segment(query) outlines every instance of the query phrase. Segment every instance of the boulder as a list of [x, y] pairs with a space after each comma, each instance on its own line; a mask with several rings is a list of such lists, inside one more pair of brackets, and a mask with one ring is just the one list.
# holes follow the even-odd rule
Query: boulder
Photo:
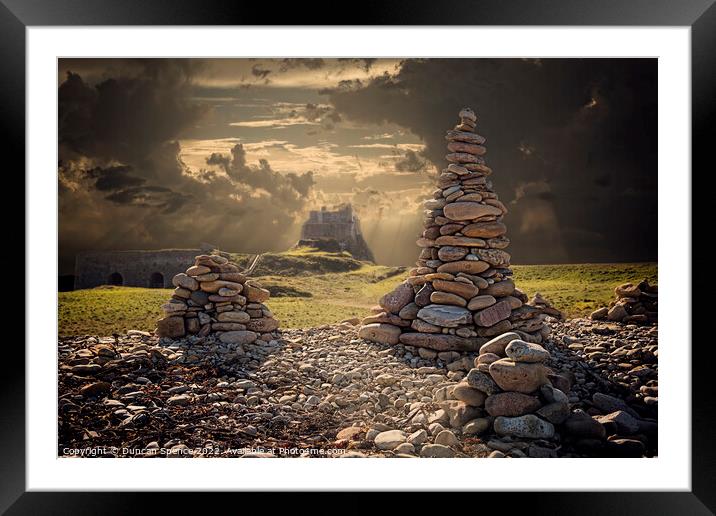
[[630, 439], [619, 438], [608, 440], [605, 444], [605, 455], [612, 457], [637, 458], [643, 457], [646, 450], [645, 444], [636, 439]]
[[239, 344], [248, 344], [254, 342], [259, 337], [254, 331], [240, 330], [238, 331], [228, 331], [223, 333], [219, 336], [219, 340], [224, 343]]
[[489, 353], [495, 354], [501, 357], [505, 357], [505, 347], [513, 340], [519, 340], [520, 336], [516, 333], [510, 332], [498, 336], [485, 343], [480, 349], [480, 354]]
[[452, 391], [452, 396], [456, 399], [464, 402], [471, 406], [479, 407], [484, 405], [486, 397], [485, 393], [470, 386], [467, 382], [463, 380], [454, 387]]
[[508, 279], [491, 284], [485, 289], [481, 291], [481, 294], [486, 295], [491, 295], [495, 297], [503, 297], [511, 295], [515, 289], [515, 285], [513, 281]]
[[462, 234], [468, 237], [487, 238], [495, 238], [504, 235], [507, 231], [505, 224], [499, 221], [493, 221], [489, 222], [480, 222], [467, 225], [461, 230]]
[[437, 434], [435, 438], [435, 444], [453, 447], [460, 447], [460, 442], [453, 432], [450, 430], [443, 430]]
[[457, 453], [449, 447], [444, 445], [438, 444], [429, 444], [423, 446], [420, 451], [420, 457], [429, 458], [452, 458], [456, 457]]
[[479, 295], [470, 299], [468, 303], [467, 308], [472, 311], [482, 310], [483, 309], [493, 305], [497, 302], [494, 296], [488, 295]]
[[635, 418], [639, 418], [639, 414], [624, 401], [618, 398], [602, 393], [595, 393], [592, 397], [592, 401], [595, 406], [604, 413], [607, 414], [620, 410], [626, 412]]
[[475, 363], [476, 367], [479, 365], [488, 365], [500, 359], [501, 357], [493, 353], [485, 353], [480, 355], [475, 359]]
[[254, 303], [261, 303], [269, 299], [270, 295], [269, 291], [258, 286], [248, 282], [244, 284], [244, 294], [248, 301]]
[[419, 310], [417, 317], [427, 322], [441, 327], [454, 328], [464, 324], [468, 324], [472, 322], [472, 315], [470, 311], [462, 307], [436, 304], [431, 304]]
[[371, 323], [361, 327], [358, 333], [358, 337], [374, 342], [393, 345], [398, 343], [401, 333], [401, 329], [398, 327], [393, 325], [382, 323]]
[[184, 320], [183, 316], [168, 316], [158, 321], [156, 332], [159, 337], [178, 338], [184, 337], [186, 334]]
[[383, 450], [392, 450], [401, 444], [406, 442], [407, 438], [407, 434], [400, 430], [389, 430], [378, 433], [374, 441], [376, 448]]
[[415, 294], [415, 298], [414, 303], [419, 307], [424, 307], [430, 305], [430, 297], [432, 293], [435, 289], [433, 288], [432, 284], [428, 283], [421, 287], [419, 291]]
[[554, 401], [556, 402], [549, 403], [537, 410], [536, 414], [554, 424], [562, 424], [570, 415], [570, 408], [568, 402]]
[[445, 412], [448, 418], [450, 426], [453, 428], [460, 428], [470, 420], [483, 416], [483, 411], [478, 407], [473, 407], [462, 401], [454, 400], [449, 400], [441, 403], [441, 406]]
[[417, 318], [417, 314], [420, 308], [416, 303], [410, 302], [401, 309], [398, 314], [399, 318], [410, 321]]
[[481, 260], [486, 262], [495, 267], [509, 267], [511, 256], [506, 252], [499, 249], [476, 249], [475, 253]]
[[99, 381], [83, 386], [80, 390], [80, 395], [87, 398], [100, 397], [109, 394], [111, 390], [111, 384], [103, 381]]
[[487, 417], [482, 418], [477, 418], [467, 422], [462, 429], [462, 433], [465, 435], [478, 435], [483, 433], [489, 429], [492, 424], [492, 419]]
[[503, 320], [509, 318], [511, 313], [511, 307], [509, 301], [500, 301], [475, 313], [473, 319], [477, 326], [488, 327], [492, 326]]
[[205, 274], [211, 273], [211, 269], [208, 267], [200, 265], [195, 265], [186, 270], [186, 274], [189, 276], [194, 276], [192, 277], [199, 276]]
[[470, 370], [465, 378], [465, 382], [471, 387], [476, 389], [488, 395], [492, 395], [500, 392], [500, 388], [489, 375], [476, 368]]
[[623, 305], [617, 304], [612, 307], [612, 308], [608, 310], [607, 316], [607, 320], [615, 322], [621, 322], [624, 318], [628, 316], [628, 313]]
[[435, 245], [442, 246], [455, 246], [472, 247], [481, 248], [486, 247], [487, 243], [483, 239], [454, 235], [445, 235], [438, 237], [435, 241]]
[[194, 278], [184, 273], [181, 273], [174, 276], [172, 280], [172, 284], [176, 287], [182, 287], [189, 290], [193, 291], [199, 289], [199, 282]]
[[615, 287], [615, 293], [616, 297], [621, 298], [631, 298], [638, 299], [642, 293], [639, 286], [635, 285], [631, 283], [626, 283]]
[[520, 416], [534, 412], [541, 407], [541, 403], [537, 397], [524, 394], [517, 392], [503, 392], [489, 396], [485, 402], [485, 410], [492, 416], [506, 416], [513, 417]]
[[461, 131], [457, 130], [448, 130], [445, 138], [450, 141], [463, 141], [468, 143], [481, 144], [485, 142], [485, 138], [482, 136], [472, 132]]
[[598, 421], [580, 409], [576, 409], [566, 419], [563, 424], [566, 432], [575, 437], [591, 439], [605, 439], [606, 435], [605, 427]]
[[445, 216], [450, 219], [457, 221], [478, 219], [487, 216], [498, 216], [502, 214], [500, 209], [491, 205], [473, 202], [454, 202], [446, 205], [443, 209]]
[[391, 313], [381, 312], [380, 313], [364, 318], [362, 322], [364, 326], [365, 325], [376, 323], [383, 323], [401, 327], [406, 327], [410, 326], [410, 320], [404, 319], [397, 315]]
[[485, 271], [489, 268], [489, 264], [483, 261], [467, 260], [457, 261], [445, 263], [436, 268], [438, 272], [444, 272], [454, 274], [460, 273], [477, 274]]
[[476, 327], [476, 333], [481, 337], [492, 337], [503, 334], [514, 328], [512, 324], [509, 319], [505, 319], [492, 326], [488, 327]]
[[415, 294], [413, 288], [410, 284], [403, 282], [397, 286], [394, 290], [384, 295], [379, 301], [379, 305], [388, 312], [398, 314], [402, 308], [412, 301]]
[[436, 291], [431, 294], [430, 299], [432, 303], [445, 305], [451, 305], [463, 307], [467, 306], [467, 301], [462, 297], [458, 295], [447, 292], [440, 291]]
[[245, 323], [249, 321], [250, 317], [247, 312], [241, 311], [229, 311], [218, 314], [217, 320], [221, 322], [226, 322]]
[[509, 343], [505, 349], [505, 354], [515, 362], [535, 363], [540, 362], [544, 362], [549, 359], [550, 355], [548, 351], [538, 344], [530, 343], [520, 340], [514, 340]]
[[433, 283], [433, 287], [438, 291], [442, 291], [458, 295], [467, 300], [472, 300], [477, 294], [479, 290], [474, 284], [461, 281], [456, 281], [434, 280]]
[[603, 416], [597, 417], [597, 420], [607, 428], [612, 427], [614, 431], [610, 433], [617, 433], [621, 435], [631, 435], [637, 433], [640, 428], [639, 421], [627, 412], [619, 410]]
[[540, 386], [549, 382], [547, 375], [549, 370], [541, 364], [537, 363], [529, 363], [515, 362], [510, 359], [505, 358], [491, 363], [489, 367], [489, 373], [497, 385], [502, 389], [506, 391], [512, 391], [524, 393], [531, 393], [537, 390]]
[[[437, 351], [477, 351], [483, 341], [482, 339], [472, 338], [466, 338], [455, 335], [436, 333], [414, 332], [406, 332], [399, 335], [399, 340], [403, 345], [428, 348]], [[413, 323], [419, 323], [416, 319]]]
[[603, 307], [594, 311], [590, 314], [590, 318], [593, 320], [602, 320], [606, 319], [607, 316], [609, 311], [608, 307]]
[[532, 414], [515, 417], [507, 417], [501, 416], [496, 418], [494, 424], [495, 432], [501, 435], [521, 438], [540, 439], [549, 439], [553, 437], [555, 432], [555, 428], [551, 423], [547, 422]]
[[460, 260], [468, 254], [469, 250], [464, 247], [444, 246], [438, 249], [438, 258], [441, 260], [446, 262]]
[[273, 331], [277, 329], [279, 325], [279, 321], [275, 319], [268, 317], [262, 317], [260, 318], [250, 319], [246, 324], [246, 328], [249, 330], [261, 333], [265, 333]]

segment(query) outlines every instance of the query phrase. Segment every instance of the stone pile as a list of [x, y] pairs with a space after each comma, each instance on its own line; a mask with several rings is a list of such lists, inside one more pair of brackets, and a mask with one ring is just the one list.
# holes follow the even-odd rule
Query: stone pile
[[[460, 436], [480, 435], [496, 457], [508, 452], [510, 456], [526, 456], [518, 450], [523, 447], [531, 457], [554, 457], [566, 446], [574, 452], [587, 452], [604, 456], [641, 456], [654, 447], [656, 432], [656, 421], [637, 412], [621, 399], [601, 392], [595, 392], [589, 401], [573, 400], [571, 376], [553, 371], [555, 362], [549, 351], [540, 345], [521, 340], [516, 333], [508, 332], [495, 338], [482, 346], [473, 368], [459, 382], [436, 391], [434, 399], [439, 409], [428, 419], [449, 427]], [[572, 401], [578, 402], [581, 408], [572, 407]]]
[[510, 266], [510, 256], [505, 250], [510, 242], [506, 235], [507, 228], [502, 221], [507, 209], [494, 192], [488, 176], [493, 172], [485, 163], [485, 138], [475, 133], [477, 117], [471, 109], [465, 108], [459, 112], [460, 123], [447, 133], [447, 167], [439, 177], [432, 199], [425, 201], [424, 231], [416, 243], [422, 250], [414, 268], [410, 270], [408, 279], [381, 299], [374, 315], [365, 319], [359, 333], [360, 337], [376, 342], [427, 348], [437, 351], [476, 351], [492, 337], [512, 330], [524, 341], [539, 343], [549, 335], [549, 329], [544, 323], [546, 306], [534, 306], [527, 303], [527, 296], [515, 287]]
[[256, 281], [247, 279], [246, 275], [236, 266], [220, 255], [213, 254], [196, 256], [194, 265], [183, 273], [177, 274], [172, 280], [175, 289], [171, 299], [161, 307], [167, 316], [158, 321], [156, 332], [158, 336], [176, 339], [191, 335], [203, 337], [213, 334], [223, 343], [240, 345], [252, 343], [259, 339], [267, 342], [278, 337], [274, 332], [278, 329], [279, 323], [265, 304], [270, 295], [269, 291], [261, 287]]
[[482, 346], [474, 365], [464, 378], [454, 386], [436, 394], [436, 400], [444, 411], [451, 428], [460, 427], [463, 433], [487, 433], [491, 430], [499, 436], [549, 440], [555, 437], [555, 426], [564, 423], [570, 416], [570, 408], [567, 393], [570, 389], [570, 383], [565, 377], [555, 374], [546, 364], [551, 354], [540, 345], [523, 341], [517, 333], [509, 332], [492, 339]]
[[627, 325], [594, 321], [587, 319], [576, 318], [565, 322], [552, 325], [554, 348], [552, 352], [553, 362], [557, 361], [561, 372], [572, 370], [575, 374], [575, 386], [573, 390], [580, 400], [590, 399], [595, 392], [600, 392], [622, 396], [634, 409], [642, 412], [645, 417], [656, 417], [658, 404], [658, 325]]
[[603, 307], [593, 312], [590, 317], [593, 320], [605, 320], [616, 322], [642, 324], [655, 324], [658, 320], [658, 285], [650, 285], [649, 281], [645, 279], [636, 285], [632, 283], [625, 283], [615, 288], [615, 298], [607, 307]]

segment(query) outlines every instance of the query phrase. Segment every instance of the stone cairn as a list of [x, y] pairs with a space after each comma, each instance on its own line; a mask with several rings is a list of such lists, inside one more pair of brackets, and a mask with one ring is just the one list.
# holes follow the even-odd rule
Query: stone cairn
[[658, 286], [649, 284], [649, 280], [645, 279], [638, 284], [626, 283], [615, 288], [615, 299], [606, 307], [593, 311], [590, 317], [593, 320], [605, 320], [616, 322], [643, 324], [653, 324], [658, 322]]
[[494, 338], [481, 347], [473, 369], [457, 384], [436, 393], [435, 400], [443, 409], [435, 415], [454, 428], [459, 428], [463, 434], [473, 434], [494, 433], [515, 438], [552, 440], [556, 433], [556, 426], [567, 422], [572, 415], [567, 394], [570, 389], [569, 380], [553, 372], [546, 364], [551, 354], [540, 345], [523, 341], [517, 333], [509, 332]]
[[549, 327], [543, 323], [546, 317], [545, 306], [529, 305], [527, 295], [515, 288], [510, 267], [510, 256], [505, 250], [510, 241], [505, 235], [508, 230], [502, 220], [507, 210], [493, 190], [488, 176], [493, 172], [485, 163], [485, 138], [475, 133], [476, 115], [471, 109], [465, 108], [459, 112], [460, 123], [446, 134], [449, 166], [439, 176], [433, 198], [425, 201], [424, 231], [416, 243], [422, 250], [414, 268], [410, 270], [408, 279], [391, 292], [381, 298], [373, 316], [367, 317], [359, 331], [359, 337], [376, 342], [428, 348], [437, 351], [476, 351], [492, 337], [513, 330], [523, 341], [539, 343], [549, 336]]
[[187, 269], [185, 273], [176, 274], [172, 280], [175, 289], [171, 299], [161, 307], [167, 315], [158, 321], [156, 333], [159, 337], [182, 338], [188, 334], [204, 337], [214, 333], [222, 343], [235, 344], [248, 344], [260, 339], [266, 342], [278, 337], [271, 333], [278, 329], [279, 323], [265, 304], [270, 295], [269, 291], [261, 287], [256, 281], [247, 279], [246, 273], [220, 255], [197, 255], [193, 266]]
[[641, 457], [647, 451], [645, 443], [656, 436], [656, 421], [644, 419], [632, 408], [620, 399], [603, 393], [594, 393], [588, 411], [571, 407], [570, 400], [571, 381], [568, 375], [555, 372], [551, 366], [554, 362], [550, 352], [541, 345], [520, 340], [518, 333], [508, 332], [491, 340], [482, 346], [471, 370], [455, 384], [442, 387], [435, 392], [434, 401], [438, 408], [426, 418], [431, 433], [436, 434], [435, 444], [423, 456], [452, 456], [438, 446], [447, 426], [465, 436], [479, 435], [493, 451], [491, 456], [500, 457], [509, 452], [509, 456], [556, 457], [560, 448], [568, 456], [589, 451], [593, 454], [607, 456]]

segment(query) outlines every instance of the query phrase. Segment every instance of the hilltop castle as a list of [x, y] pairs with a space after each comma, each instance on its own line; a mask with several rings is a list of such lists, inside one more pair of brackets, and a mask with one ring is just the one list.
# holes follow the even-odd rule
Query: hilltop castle
[[359, 219], [350, 204], [344, 204], [333, 210], [328, 210], [325, 206], [318, 210], [310, 211], [308, 220], [302, 225], [301, 238], [297, 245], [315, 245], [324, 246], [334, 244], [338, 249], [350, 252], [355, 259], [374, 261], [374, 256], [364, 239], [361, 232]]

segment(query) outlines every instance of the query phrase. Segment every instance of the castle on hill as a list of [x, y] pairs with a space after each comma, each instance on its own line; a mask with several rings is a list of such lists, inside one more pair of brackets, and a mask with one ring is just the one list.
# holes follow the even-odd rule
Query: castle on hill
[[330, 211], [325, 205], [319, 210], [310, 211], [308, 219], [303, 223], [300, 240], [297, 245], [312, 245], [326, 250], [347, 251], [351, 253], [354, 258], [361, 260], [374, 261], [374, 256], [364, 239], [361, 231], [359, 218], [354, 212], [351, 204], [343, 204]]

